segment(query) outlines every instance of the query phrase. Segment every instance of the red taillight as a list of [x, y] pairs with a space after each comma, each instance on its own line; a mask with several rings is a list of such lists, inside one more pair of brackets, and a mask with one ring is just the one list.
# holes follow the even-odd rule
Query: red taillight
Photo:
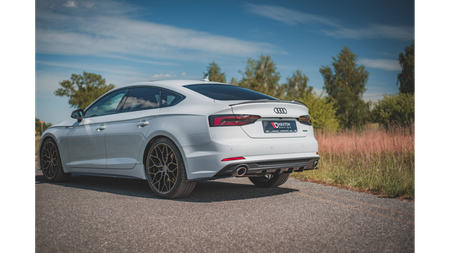
[[212, 115], [210, 116], [209, 117], [209, 123], [210, 127], [227, 126], [239, 126], [253, 123], [257, 120], [261, 118], [260, 116], [252, 115]]
[[222, 162], [225, 161], [241, 160], [246, 159], [243, 157], [234, 157], [230, 158], [226, 158], [221, 160]]

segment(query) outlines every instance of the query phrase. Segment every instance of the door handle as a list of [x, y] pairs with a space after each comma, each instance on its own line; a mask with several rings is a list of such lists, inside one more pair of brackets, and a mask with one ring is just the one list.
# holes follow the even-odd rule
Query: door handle
[[139, 127], [144, 127], [148, 125], [150, 123], [148, 121], [144, 120], [140, 122], [136, 125]]
[[102, 131], [106, 129], [106, 126], [102, 125], [100, 126], [95, 130], [99, 131]]

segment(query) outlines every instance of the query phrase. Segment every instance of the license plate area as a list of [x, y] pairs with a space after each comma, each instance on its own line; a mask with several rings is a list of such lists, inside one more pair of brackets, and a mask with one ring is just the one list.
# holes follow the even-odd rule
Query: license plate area
[[262, 121], [263, 125], [263, 129], [264, 133], [296, 133], [297, 131], [297, 126], [295, 121]]

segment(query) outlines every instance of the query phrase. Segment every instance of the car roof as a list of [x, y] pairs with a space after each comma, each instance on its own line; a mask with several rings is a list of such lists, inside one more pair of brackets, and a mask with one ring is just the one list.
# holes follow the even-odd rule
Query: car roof
[[158, 86], [164, 88], [164, 87], [169, 88], [179, 88], [185, 85], [198, 84], [215, 84], [230, 85], [230, 84], [215, 82], [206, 81], [200, 80], [154, 80], [156, 81], [137, 82], [118, 87], [116, 88], [123, 88], [137, 86]]

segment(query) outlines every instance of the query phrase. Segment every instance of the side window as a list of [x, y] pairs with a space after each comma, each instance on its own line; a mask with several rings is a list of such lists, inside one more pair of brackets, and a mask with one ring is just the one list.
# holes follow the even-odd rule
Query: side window
[[119, 104], [126, 93], [128, 89], [124, 89], [112, 93], [103, 98], [97, 102], [85, 112], [85, 118], [90, 117], [102, 116], [105, 115], [114, 114]]
[[161, 92], [161, 100], [160, 107], [167, 107], [172, 106], [178, 103], [182, 100], [183, 100], [183, 97], [179, 95], [163, 90]]
[[134, 88], [128, 96], [121, 112], [129, 112], [143, 110], [158, 108], [159, 104], [160, 90], [152, 88]]

